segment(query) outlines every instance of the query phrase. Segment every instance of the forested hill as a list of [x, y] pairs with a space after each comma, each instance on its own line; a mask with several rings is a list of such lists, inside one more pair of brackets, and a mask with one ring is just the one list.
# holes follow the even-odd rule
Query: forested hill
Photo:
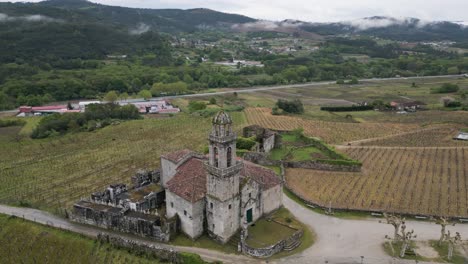
[[215, 27], [228, 27], [235, 23], [241, 23], [255, 21], [250, 18], [238, 15], [227, 14], [206, 9], [177, 10], [173, 9], [140, 9], [101, 5], [82, 0], [51, 0], [37, 3], [0, 3], [0, 63], [4, 63], [23, 60], [55, 61], [61, 59], [101, 59], [110, 54], [135, 54], [154, 53], [159, 57], [158, 64], [163, 65], [167, 64], [170, 54], [167, 41], [160, 36], [161, 32], [171, 33], [178, 32], [191, 32], [200, 28]]

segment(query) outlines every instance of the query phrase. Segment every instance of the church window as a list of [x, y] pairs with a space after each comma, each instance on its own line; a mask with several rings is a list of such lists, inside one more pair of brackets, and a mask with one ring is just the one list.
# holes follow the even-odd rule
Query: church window
[[171, 204], [170, 202], [172, 209], [174, 206], [173, 202], [172, 201]]
[[249, 193], [249, 198], [251, 198], [251, 193]]
[[218, 148], [216, 147], [213, 148], [214, 156], [214, 161], [215, 167], [218, 167]]
[[215, 228], [215, 224], [212, 225], [214, 231]]
[[184, 210], [184, 216], [187, 216], [187, 212], [188, 211]]
[[231, 203], [230, 205], [229, 203], [229, 209], [233, 208], [232, 207]]
[[210, 208], [213, 209], [213, 203], [211, 201], [210, 206]]
[[232, 148], [230, 147], [228, 147], [227, 152], [227, 167], [230, 167], [232, 162]]

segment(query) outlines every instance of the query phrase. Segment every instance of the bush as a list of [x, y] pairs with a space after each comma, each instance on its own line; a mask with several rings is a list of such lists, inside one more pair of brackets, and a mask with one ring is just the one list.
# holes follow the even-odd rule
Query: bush
[[192, 112], [203, 110], [207, 108], [207, 105], [205, 103], [198, 101], [190, 101], [189, 104], [189, 111]]
[[461, 107], [462, 106], [461, 102], [457, 101], [450, 101], [452, 102], [448, 102], [446, 105], [446, 107], [453, 108], [457, 107]]
[[453, 93], [458, 92], [460, 88], [459, 87], [458, 85], [449, 83], [445, 83], [440, 87], [439, 88], [435, 88], [431, 89], [431, 93]]
[[326, 107], [322, 107], [319, 109], [323, 111], [338, 112], [342, 112], [361, 111], [365, 111], [372, 110], [375, 108], [371, 105], [369, 105], [363, 106], [365, 105], [360, 106], [358, 105], [355, 105], [351, 106], [340, 106]]
[[236, 147], [237, 149], [250, 150], [256, 145], [256, 140], [255, 142], [254, 138], [249, 138], [239, 137], [237, 138]]
[[27, 123], [23, 120], [0, 120], [0, 127], [4, 127], [17, 126], [22, 126], [26, 124]]
[[277, 107], [287, 113], [291, 113], [300, 114], [304, 112], [304, 108], [302, 102], [298, 99], [291, 101], [280, 99], [279, 99], [276, 104]]

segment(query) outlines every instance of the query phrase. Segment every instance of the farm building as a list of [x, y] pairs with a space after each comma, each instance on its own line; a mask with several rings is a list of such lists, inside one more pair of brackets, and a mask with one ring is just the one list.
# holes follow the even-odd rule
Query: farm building
[[30, 106], [20, 106], [18, 110], [19, 113], [17, 115], [18, 117], [22, 117], [38, 115], [57, 113], [79, 112], [79, 110], [69, 110], [66, 105], [53, 105], [49, 106], [38, 106], [34, 107]]
[[424, 102], [418, 101], [392, 101], [390, 104], [392, 108], [393, 108], [398, 111], [406, 111], [413, 112], [417, 110], [423, 109], [426, 104]]

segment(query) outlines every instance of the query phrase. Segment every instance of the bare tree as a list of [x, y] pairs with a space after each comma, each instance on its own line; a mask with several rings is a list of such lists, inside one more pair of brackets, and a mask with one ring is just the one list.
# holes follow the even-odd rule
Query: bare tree
[[445, 239], [448, 243], [448, 255], [447, 257], [449, 261], [453, 257], [453, 253], [455, 245], [459, 243], [461, 240], [461, 236], [459, 232], [456, 232], [456, 234], [453, 238], [451, 235], [450, 231], [447, 231], [446, 235], [445, 233]]
[[414, 230], [409, 231], [411, 232], [406, 232], [406, 226], [404, 220], [401, 225], [401, 233], [402, 245], [400, 253], [400, 257], [402, 258], [405, 257], [406, 252], [408, 249], [410, 245], [412, 240], [417, 237], [414, 233]]
[[[437, 217], [439, 218], [435, 219], [436, 224], [440, 225], [441, 227], [441, 235], [439, 240], [438, 243], [439, 246], [442, 245], [442, 244], [446, 238], [446, 226], [450, 225], [449, 218], [445, 217]], [[455, 225], [455, 223], [452, 224]]]
[[394, 234], [393, 241], [397, 241], [400, 240], [399, 230], [401, 225], [404, 224], [405, 218], [401, 216], [397, 215], [384, 213], [384, 217], [386, 218], [387, 224], [389, 224], [393, 226], [394, 228]]

